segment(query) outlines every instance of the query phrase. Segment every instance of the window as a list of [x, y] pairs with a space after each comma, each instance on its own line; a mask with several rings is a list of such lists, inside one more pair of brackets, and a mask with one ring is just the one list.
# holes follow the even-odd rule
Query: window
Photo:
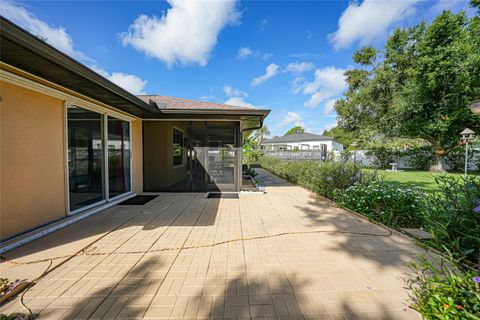
[[173, 130], [173, 165], [175, 166], [184, 164], [183, 163], [183, 132], [175, 128]]

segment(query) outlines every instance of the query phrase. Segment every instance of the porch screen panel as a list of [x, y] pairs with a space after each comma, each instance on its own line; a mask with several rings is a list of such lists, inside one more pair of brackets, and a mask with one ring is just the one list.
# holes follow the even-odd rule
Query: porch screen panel
[[102, 115], [79, 107], [69, 106], [67, 110], [68, 132], [68, 159], [69, 181], [69, 189], [70, 211], [74, 211], [81, 208], [101, 201], [105, 199], [103, 184], [104, 171], [103, 158]]
[[117, 119], [110, 116], [108, 118], [108, 139], [107, 143], [108, 149], [108, 162], [109, 198], [131, 191], [130, 159], [131, 157], [130, 134], [130, 129], [129, 122]]

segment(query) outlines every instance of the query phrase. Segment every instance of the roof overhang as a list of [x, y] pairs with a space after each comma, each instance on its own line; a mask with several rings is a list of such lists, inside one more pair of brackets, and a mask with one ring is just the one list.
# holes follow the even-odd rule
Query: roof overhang
[[144, 120], [159, 120], [192, 121], [241, 121], [241, 128], [244, 139], [254, 130], [262, 127], [265, 118], [271, 111], [267, 109], [221, 109], [214, 110], [208, 109], [173, 109], [161, 109], [156, 114], [152, 114], [144, 118]]
[[2, 69], [12, 67], [31, 75], [37, 77], [66, 90], [72, 91], [137, 117], [147, 120], [181, 120], [185, 121], [192, 120], [225, 120], [242, 121], [242, 129], [244, 133], [254, 128], [261, 127], [265, 118], [271, 110], [259, 109], [233, 108], [225, 109], [200, 109], [194, 108], [186, 109], [163, 108], [155, 103], [146, 102], [125, 90], [86, 66], [51, 46], [44, 41], [24, 30], [3, 17], [0, 17], [0, 57]]
[[268, 144], [285, 143], [298, 143], [309, 142], [320, 141], [318, 142], [327, 141], [337, 141], [333, 138], [327, 139], [323, 138], [325, 139], [312, 139], [294, 140], [277, 140], [271, 141], [273, 140], [267, 140], [262, 143]]
[[0, 57], [2, 62], [68, 89], [79, 93], [133, 115], [140, 117], [157, 111], [157, 109], [138, 98], [77, 61], [73, 59], [4, 18], [0, 16]]

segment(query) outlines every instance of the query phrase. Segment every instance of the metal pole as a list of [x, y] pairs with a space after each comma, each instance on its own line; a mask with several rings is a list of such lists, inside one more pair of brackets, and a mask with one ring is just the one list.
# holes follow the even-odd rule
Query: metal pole
[[466, 145], [465, 150], [466, 148], [465, 155], [465, 168], [464, 177], [467, 178], [468, 164], [468, 138], [466, 141]]

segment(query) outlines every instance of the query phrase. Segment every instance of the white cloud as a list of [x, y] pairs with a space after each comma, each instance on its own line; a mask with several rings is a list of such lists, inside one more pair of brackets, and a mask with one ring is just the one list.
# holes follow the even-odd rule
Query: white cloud
[[246, 92], [239, 89], [236, 89], [228, 85], [224, 85], [223, 90], [228, 99], [223, 103], [229, 105], [234, 106], [238, 106], [243, 107], [254, 108], [256, 107], [252, 104], [244, 100], [246, 99], [243, 99], [249, 96]]
[[253, 79], [251, 83], [252, 86], [257, 86], [261, 84], [271, 78], [277, 74], [279, 67], [279, 66], [273, 63], [269, 65], [268, 65], [266, 69], [265, 74], [262, 75]]
[[102, 69], [95, 66], [90, 66], [90, 68], [104, 77], [126, 90], [133, 94], [139, 95], [141, 94], [145, 94], [144, 89], [148, 82], [135, 75], [120, 72], [116, 72], [110, 73]]
[[296, 126], [300, 126], [305, 127], [305, 123], [304, 123], [302, 118], [301, 115], [295, 112], [287, 112], [287, 114], [286, 114], [281, 122], [277, 124], [277, 127], [282, 127], [293, 123], [295, 127]]
[[297, 73], [302, 73], [308, 71], [313, 70], [315, 67], [313, 63], [303, 62], [295, 62], [293, 63], [289, 63], [285, 69], [286, 72]]
[[263, 53], [259, 50], [253, 50], [249, 47], [243, 47], [238, 50], [237, 57], [237, 59], [241, 59], [244, 60], [250, 57], [255, 58], [260, 58], [263, 60], [267, 60], [273, 57], [273, 53]]
[[318, 59], [323, 57], [321, 54], [309, 52], [304, 52], [302, 53], [294, 53], [289, 55], [290, 58], [309, 59]]
[[246, 102], [243, 97], [237, 96], [233, 96], [224, 102], [224, 104], [234, 106], [246, 107], [251, 108], [255, 108], [255, 106], [250, 103]]
[[346, 84], [344, 74], [345, 70], [340, 68], [333, 67], [329, 66], [322, 69], [317, 69], [315, 72], [315, 78], [313, 82], [309, 82], [304, 85], [303, 90], [303, 94], [311, 94], [310, 98], [304, 105], [308, 107], [317, 107], [321, 103], [327, 100], [335, 97], [341, 94], [346, 88]]
[[393, 1], [364, 0], [362, 3], [352, 2], [342, 14], [338, 23], [338, 30], [332, 34], [329, 35], [330, 41], [336, 49], [346, 48], [358, 40], [361, 45], [368, 45], [375, 39], [383, 37], [389, 30], [392, 25], [403, 20], [415, 11], [414, 7], [419, 0]]
[[242, 97], [248, 97], [248, 94], [244, 91], [237, 89], [235, 89], [228, 85], [223, 86], [223, 90], [226, 96], [229, 97], [239, 96]]
[[18, 5], [13, 2], [8, 0], [3, 0], [0, 5], [0, 14], [11, 21], [25, 29], [29, 32], [45, 41], [57, 49], [74, 58], [84, 61], [94, 61], [81, 52], [74, 49], [74, 42], [63, 26], [53, 27], [35, 17], [33, 14], [23, 7]]
[[243, 47], [238, 50], [237, 58], [240, 59], [245, 59], [253, 54], [253, 51], [248, 47]]
[[469, 5], [470, 1], [466, 0], [458, 0], [454, 1], [450, 0], [439, 0], [431, 6], [427, 11], [427, 15], [432, 15], [430, 16], [434, 17], [439, 14], [444, 10], [450, 10], [454, 12], [456, 12], [460, 10], [468, 10]]
[[293, 93], [297, 94], [302, 92], [306, 82], [307, 82], [305, 78], [300, 76], [295, 78], [294, 78], [292, 82], [291, 81], [292, 89]]
[[325, 103], [324, 110], [324, 115], [329, 115], [335, 112], [335, 104], [337, 100], [338, 99], [330, 99]]
[[[49, 25], [45, 22], [40, 20], [27, 10], [11, 1], [5, 0], [0, 5], [0, 14], [15, 23], [22, 27], [34, 35], [41, 38], [54, 47], [68, 55], [76, 59], [82, 60], [84, 62], [92, 62], [94, 61], [81, 52], [74, 49], [74, 44], [73, 40], [63, 27], [60, 26], [56, 28]], [[92, 64], [91, 69], [133, 94], [144, 94], [144, 88], [148, 82], [135, 75], [118, 72], [110, 73]]]
[[273, 57], [273, 53], [262, 53], [261, 55], [261, 59], [263, 60], [267, 60]]
[[184, 65], [189, 64], [197, 64], [203, 66], [207, 64], [210, 55], [216, 43], [219, 33], [226, 25], [235, 23], [239, 20], [240, 14], [236, 9], [236, 0], [212, 1], [199, 1], [167, 0], [171, 7], [160, 17], [154, 16], [140, 15], [129, 28], [127, 32], [120, 35], [124, 45], [130, 45], [137, 50], [143, 52], [148, 56], [156, 58], [171, 66], [178, 62]]
[[334, 121], [326, 124], [319, 132], [322, 133], [326, 130], [329, 130], [337, 126], [338, 125], [338, 121], [336, 118]]

